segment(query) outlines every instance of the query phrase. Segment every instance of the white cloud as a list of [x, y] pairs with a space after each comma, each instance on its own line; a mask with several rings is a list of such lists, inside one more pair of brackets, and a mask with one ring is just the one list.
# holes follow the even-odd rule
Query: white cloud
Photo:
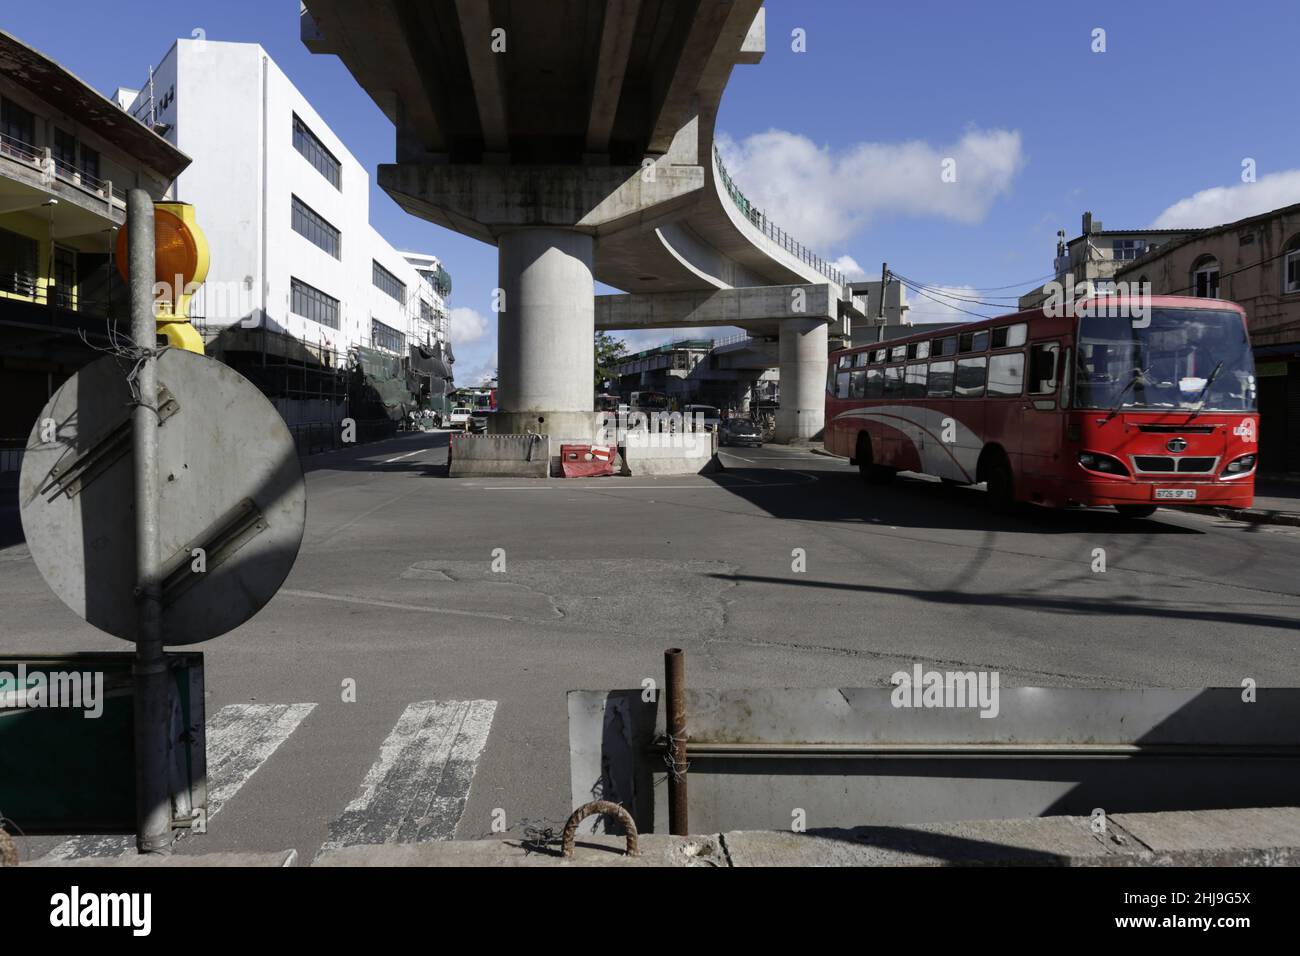
[[473, 368], [463, 372], [458, 369], [455, 373], [455, 380], [457, 387], [468, 388], [477, 387], [496, 377], [498, 365], [497, 350], [493, 349], [490, 358], [478, 364]]
[[831, 264], [840, 271], [850, 281], [859, 281], [867, 278], [866, 272], [851, 255], [843, 254]]
[[[970, 129], [955, 143], [937, 146], [919, 140], [899, 143], [858, 143], [840, 151], [817, 145], [805, 136], [775, 129], [736, 141], [725, 135], [717, 137], [724, 163], [739, 189], [776, 223], [809, 248], [824, 249], [842, 243], [880, 215], [934, 216], [968, 224], [981, 222], [997, 198], [1010, 190], [1013, 179], [1025, 163], [1019, 131]], [[942, 176], [945, 160], [954, 159], [955, 181], [945, 182]]]
[[[913, 290], [907, 290], [909, 310], [906, 314], [911, 321], [917, 324], [974, 321], [986, 314], [991, 316], [998, 311], [965, 300], [978, 300], [981, 296], [973, 286], [938, 286], [925, 289], [929, 297], [923, 296]], [[1009, 306], [1005, 311], [1016, 311]], [[972, 316], [968, 312], [977, 313]]]
[[1215, 187], [1200, 191], [1169, 206], [1152, 223], [1152, 228], [1182, 228], [1214, 226], [1231, 222], [1300, 202], [1300, 170], [1288, 170], [1263, 176], [1253, 183], [1243, 183], [1227, 187]]
[[453, 345], [464, 346], [476, 341], [481, 338], [489, 332], [491, 324], [488, 319], [474, 309], [466, 307], [457, 307], [450, 310], [450, 318], [449, 335]]

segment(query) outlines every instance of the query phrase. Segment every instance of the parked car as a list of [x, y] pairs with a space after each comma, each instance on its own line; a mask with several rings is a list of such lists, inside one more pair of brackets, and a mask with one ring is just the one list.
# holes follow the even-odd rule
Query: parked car
[[486, 433], [488, 428], [488, 419], [487, 414], [480, 412], [476, 412], [470, 417], [467, 429], [470, 433], [481, 434]]
[[705, 428], [709, 430], [717, 430], [721, 424], [721, 412], [717, 407], [703, 404], [686, 404], [683, 409], [684, 416], [691, 418], [698, 414], [703, 416]]
[[457, 406], [452, 408], [448, 420], [448, 426], [453, 429], [458, 428], [468, 430], [470, 421], [474, 412], [469, 406]]
[[758, 447], [762, 445], [764, 440], [763, 432], [760, 426], [751, 420], [742, 418], [732, 418], [723, 422], [720, 432], [720, 445], [747, 445], [753, 447]]

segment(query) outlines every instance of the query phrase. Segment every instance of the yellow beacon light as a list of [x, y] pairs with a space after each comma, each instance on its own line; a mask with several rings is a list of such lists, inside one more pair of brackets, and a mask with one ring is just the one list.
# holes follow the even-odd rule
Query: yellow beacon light
[[[165, 335], [170, 346], [204, 354], [203, 338], [188, 321], [187, 310], [193, 292], [205, 281], [209, 267], [209, 252], [205, 237], [197, 224], [192, 204], [177, 202], [157, 202], [155, 206], [155, 284], [156, 320], [159, 333]], [[128, 247], [128, 225], [119, 230], [116, 245], [116, 256], [119, 273], [129, 282]]]

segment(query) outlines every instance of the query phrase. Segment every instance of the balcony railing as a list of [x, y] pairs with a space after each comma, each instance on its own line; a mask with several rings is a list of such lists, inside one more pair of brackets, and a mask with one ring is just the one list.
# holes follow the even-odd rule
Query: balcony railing
[[9, 135], [0, 133], [0, 154], [32, 164], [39, 165], [43, 155], [43, 151], [34, 146]]
[[721, 181], [735, 204], [748, 221], [783, 249], [841, 287], [847, 282], [845, 275], [835, 266], [800, 243], [766, 217], [765, 213], [753, 205], [732, 180], [723, 163], [720, 152], [715, 143], [714, 150], [715, 166]]
[[121, 207], [125, 207], [125, 192], [115, 188], [110, 180], [100, 178], [61, 160], [55, 160], [47, 149], [40, 148], [9, 135], [0, 133], [0, 155], [16, 160], [44, 174], [51, 174], [57, 179], [82, 191], [109, 201]]

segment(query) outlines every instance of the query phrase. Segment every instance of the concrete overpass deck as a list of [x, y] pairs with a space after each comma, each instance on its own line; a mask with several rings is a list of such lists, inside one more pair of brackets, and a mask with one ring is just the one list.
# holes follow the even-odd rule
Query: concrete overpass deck
[[[760, 0], [557, 0], [543, 4], [473, 0], [305, 0], [302, 39], [315, 52], [337, 54], [396, 127], [396, 163], [379, 167], [378, 182], [404, 209], [429, 221], [498, 245], [500, 262], [499, 413], [493, 425], [517, 433], [543, 425], [567, 437], [583, 437], [590, 429], [594, 372], [591, 338], [598, 321], [603, 328], [677, 327], [698, 324], [735, 324], [759, 334], [779, 334], [784, 398], [778, 436], [793, 440], [819, 432], [828, 327], [853, 311], [843, 275], [754, 210], [725, 172], [715, 147], [716, 114], [733, 67], [760, 61], [765, 48], [765, 19]], [[596, 279], [629, 293], [626, 302], [595, 303]]]

